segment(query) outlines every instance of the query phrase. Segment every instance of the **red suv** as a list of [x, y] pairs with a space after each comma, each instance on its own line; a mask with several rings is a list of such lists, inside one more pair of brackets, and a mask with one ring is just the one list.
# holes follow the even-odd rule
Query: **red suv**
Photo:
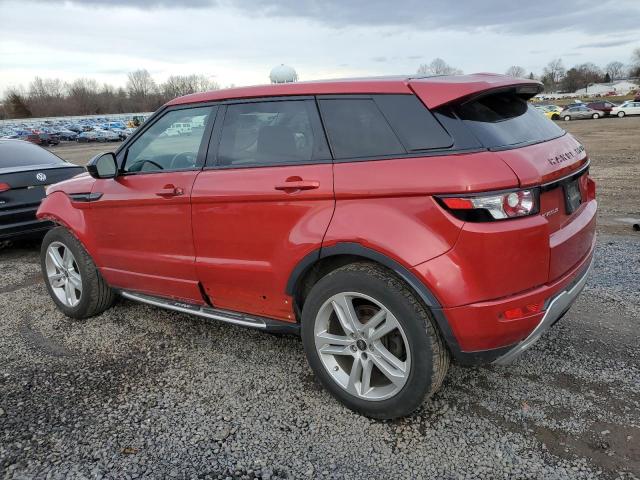
[[596, 210], [595, 185], [589, 175], [589, 160], [581, 143], [529, 106], [527, 99], [542, 90], [540, 83], [497, 75], [482, 74], [456, 77], [361, 79], [249, 87], [195, 94], [173, 100], [159, 110], [115, 152], [96, 156], [87, 166], [88, 173], [50, 187], [37, 215], [60, 225], [43, 240], [41, 264], [51, 298], [68, 317], [85, 318], [109, 309], [118, 294], [128, 299], [228, 323], [270, 331], [300, 333], [309, 363], [324, 386], [349, 408], [375, 418], [391, 418], [409, 414], [440, 387], [451, 359], [461, 364], [508, 363], [530, 346], [567, 311], [585, 283], [594, 248]]

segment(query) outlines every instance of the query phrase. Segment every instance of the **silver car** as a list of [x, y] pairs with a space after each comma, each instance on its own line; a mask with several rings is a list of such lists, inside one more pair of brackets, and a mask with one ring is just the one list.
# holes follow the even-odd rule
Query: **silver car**
[[595, 110], [583, 105], [579, 105], [577, 106], [573, 106], [566, 109], [561, 112], [560, 116], [564, 121], [568, 121], [578, 119], [596, 119], [600, 118], [603, 114], [601, 111]]

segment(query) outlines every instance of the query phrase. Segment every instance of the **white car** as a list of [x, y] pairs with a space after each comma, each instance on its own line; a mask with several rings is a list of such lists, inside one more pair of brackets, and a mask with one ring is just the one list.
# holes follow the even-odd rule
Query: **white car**
[[611, 109], [611, 115], [616, 115], [621, 118], [627, 115], [640, 115], [640, 102], [636, 101], [628, 101], [618, 106]]

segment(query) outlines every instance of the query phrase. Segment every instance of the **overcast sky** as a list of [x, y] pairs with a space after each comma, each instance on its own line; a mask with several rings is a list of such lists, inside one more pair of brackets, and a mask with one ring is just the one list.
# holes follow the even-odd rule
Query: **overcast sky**
[[352, 76], [415, 73], [419, 65], [438, 57], [468, 73], [486, 71], [503, 73], [509, 66], [516, 64], [538, 74], [551, 58], [561, 57], [567, 67], [589, 61], [602, 66], [615, 59], [628, 64], [633, 48], [640, 47], [640, 0], [283, 0], [47, 0], [0, 0], [0, 93], [10, 86], [28, 83], [35, 76], [61, 78], [65, 80], [88, 77], [120, 86], [125, 85], [127, 71], [146, 67], [158, 82], [173, 74], [200, 73], [210, 77], [223, 86], [266, 83], [272, 66], [282, 63], [294, 66], [301, 80]]

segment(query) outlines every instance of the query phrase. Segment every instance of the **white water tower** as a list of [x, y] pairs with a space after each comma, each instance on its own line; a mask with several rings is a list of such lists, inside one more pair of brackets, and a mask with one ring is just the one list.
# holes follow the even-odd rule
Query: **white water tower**
[[298, 76], [294, 68], [283, 64], [281, 64], [273, 68], [270, 73], [270, 81], [275, 84], [296, 82], [298, 80]]

